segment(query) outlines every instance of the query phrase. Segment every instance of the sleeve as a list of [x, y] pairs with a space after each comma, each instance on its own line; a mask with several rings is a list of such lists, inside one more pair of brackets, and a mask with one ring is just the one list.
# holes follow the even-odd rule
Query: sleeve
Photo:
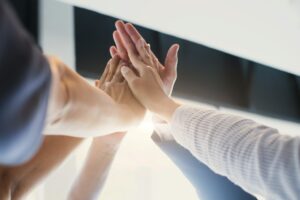
[[186, 106], [181, 106], [175, 111], [170, 124], [173, 136], [177, 142], [187, 149], [199, 160], [204, 163], [217, 173], [225, 176], [240, 186], [251, 194], [262, 196], [267, 199], [300, 199], [300, 178], [299, 174], [300, 168], [300, 138], [283, 135], [279, 134], [278, 130], [259, 124], [253, 121], [236, 116], [222, 113], [213, 110], [197, 108]]
[[194, 187], [197, 193], [199, 200], [209, 200], [213, 199], [232, 200], [252, 200], [256, 199], [256, 198], [242, 190], [241, 188], [234, 184], [225, 177], [219, 175], [215, 173], [205, 165], [199, 161], [187, 150], [176, 142], [174, 138], [171, 134], [170, 126], [166, 123], [160, 123], [154, 122], [154, 131], [152, 135], [152, 139], [154, 143], [158, 146], [163, 153], [167, 155]]
[[1, 40], [0, 45], [0, 131], [0, 164], [5, 165], [14, 165], [23, 163], [32, 157], [39, 147], [42, 141], [42, 134], [47, 108], [51, 77], [50, 69], [45, 58], [29, 36], [22, 28], [8, 4], [4, 1], [0, 0], [0, 36]]

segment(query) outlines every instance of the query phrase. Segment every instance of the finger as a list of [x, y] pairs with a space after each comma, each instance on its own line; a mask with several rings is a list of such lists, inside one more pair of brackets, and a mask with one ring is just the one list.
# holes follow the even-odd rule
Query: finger
[[119, 21], [116, 22], [116, 27], [126, 49], [128, 53], [129, 58], [133, 65], [137, 70], [140, 74], [143, 73], [143, 68], [144, 70], [145, 65], [141, 59], [140, 59], [134, 44], [130, 37], [129, 38], [127, 31], [126, 33], [125, 27], [123, 22], [119, 20]]
[[127, 51], [129, 55], [130, 54], [137, 54], [137, 50], [136, 50], [134, 42], [132, 41], [125, 28], [125, 24], [121, 21], [120, 20], [115, 23], [117, 30]]
[[101, 87], [103, 84], [107, 76], [110, 66], [111, 59], [110, 59], [107, 64], [104, 70], [104, 71], [101, 76], [99, 80], [98, 87]]
[[115, 46], [111, 46], [109, 50], [111, 57], [113, 57], [118, 54], [118, 51], [116, 47]]
[[[149, 63], [146, 63], [151, 66], [156, 65], [157, 65], [158, 68], [160, 65], [160, 64], [153, 52], [151, 50], [150, 45], [146, 43], [145, 39], [143, 37], [139, 32], [131, 23], [127, 23], [126, 25], [125, 23], [125, 29], [133, 42], [135, 43], [138, 53], [142, 56], [144, 56], [145, 55], [141, 52], [141, 47], [143, 47], [142, 49], [145, 49], [147, 53], [147, 54], [151, 55], [150, 56], [151, 60]], [[143, 57], [143, 60], [148, 60], [148, 58], [146, 58]], [[148, 57], [148, 55], [147, 55], [146, 57]]]
[[116, 31], [114, 31], [113, 34], [113, 38], [117, 48], [117, 51], [122, 60], [126, 60], [127, 62], [128, 58], [127, 51], [122, 41], [120, 34]]
[[131, 39], [134, 43], [139, 54], [142, 58], [144, 62], [146, 62], [147, 65], [153, 66], [155, 63], [153, 58], [156, 58], [154, 54], [152, 52], [150, 46], [150, 44], [147, 44], [143, 37], [141, 35], [138, 31], [131, 23], [127, 23], [126, 25], [125, 23], [125, 29], [130, 37]]
[[136, 47], [138, 52], [140, 56], [143, 61], [147, 65], [153, 66], [154, 62], [153, 64], [150, 51], [149, 46], [143, 39], [139, 39], [137, 43], [136, 42]]
[[112, 78], [112, 83], [120, 83], [124, 81], [124, 78], [121, 72], [121, 66], [116, 73], [113, 79]]
[[175, 75], [176, 74], [176, 70], [178, 62], [178, 57], [179, 45], [177, 44], [173, 44], [169, 49], [167, 53], [165, 61], [165, 65], [166, 69], [165, 69], [167, 74], [171, 74]]
[[121, 72], [123, 76], [128, 83], [130, 87], [131, 87], [134, 80], [138, 78], [135, 74], [129, 67], [125, 66], [124, 66], [121, 68]]
[[114, 83], [120, 83], [124, 81], [124, 77], [122, 76], [121, 69], [123, 65], [124, 67], [125, 63], [121, 61], [119, 64], [118, 68], [111, 82]]
[[125, 26], [125, 29], [132, 40], [136, 45], [137, 43], [140, 39], [144, 40], [140, 33], [137, 30], [131, 23], [127, 23]]
[[143, 67], [144, 69], [145, 64], [141, 58], [138, 54], [133, 52], [132, 50], [128, 50], [128, 54], [130, 62], [131, 62], [133, 67], [139, 72], [137, 73], [142, 73], [143, 71]]
[[109, 69], [107, 76], [105, 80], [105, 82], [110, 82], [112, 79], [117, 69], [118, 65], [120, 61], [120, 58], [118, 56], [114, 56], [111, 61]]

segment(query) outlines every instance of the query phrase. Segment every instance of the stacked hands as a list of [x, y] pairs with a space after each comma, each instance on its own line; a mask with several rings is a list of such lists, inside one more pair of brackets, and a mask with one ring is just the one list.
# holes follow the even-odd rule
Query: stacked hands
[[[113, 34], [115, 45], [110, 48], [111, 57], [102, 75], [95, 83], [95, 87], [91, 87], [85, 80], [76, 73], [68, 68], [64, 63], [54, 57], [47, 57], [52, 71], [52, 91], [50, 97], [45, 132], [46, 136], [38, 153], [26, 163], [17, 167], [7, 168], [0, 167], [0, 177], [6, 177], [0, 184], [0, 199], [21, 199], [41, 180], [46, 177], [49, 172], [53, 170], [88, 136], [94, 137], [81, 172], [70, 190], [68, 199], [92, 199], [100, 193], [108, 174], [111, 163], [127, 130], [139, 124], [142, 120], [147, 109], [155, 114], [155, 118], [168, 122], [176, 109], [179, 105], [170, 98], [176, 78], [177, 56], [179, 45], [175, 44], [171, 46], [167, 54], [164, 65], [160, 63], [146, 42], [132, 24], [125, 24], [121, 21], [116, 21], [116, 30]], [[65, 136], [59, 136], [63, 132]]]
[[177, 75], [176, 69], [177, 67], [179, 44], [172, 45], [168, 51], [164, 65], [162, 65], [152, 51], [150, 47], [132, 24], [128, 23], [126, 24], [121, 21], [116, 21], [116, 31], [114, 31], [113, 36], [116, 46], [112, 46], [110, 49], [110, 53], [112, 57], [109, 61], [102, 75], [99, 80], [96, 80], [95, 85], [104, 91], [120, 106], [126, 111], [128, 118], [137, 123], [142, 120], [146, 109], [154, 113], [164, 120], [169, 121], [174, 111], [179, 105], [170, 98]]

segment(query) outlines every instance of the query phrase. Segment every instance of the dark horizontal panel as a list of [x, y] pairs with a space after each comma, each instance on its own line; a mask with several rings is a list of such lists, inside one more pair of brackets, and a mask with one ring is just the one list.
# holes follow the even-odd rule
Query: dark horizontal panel
[[[164, 34], [148, 29], [138, 27], [139, 30], [149, 43], [151, 43], [151, 48], [162, 62], [165, 55], [171, 44], [176, 43], [180, 43], [180, 48], [178, 72], [178, 78], [174, 92], [176, 96], [209, 103], [218, 106], [223, 106], [232, 107], [269, 116], [296, 121], [300, 121], [300, 97], [299, 95], [300, 81], [299, 77], [265, 66], [232, 55], [181, 39]], [[113, 43], [112, 34], [114, 27], [115, 18], [110, 17], [84, 9], [76, 8], [75, 13], [76, 62], [78, 72], [90, 78], [98, 78], [104, 69], [107, 62], [110, 57], [108, 50]]]

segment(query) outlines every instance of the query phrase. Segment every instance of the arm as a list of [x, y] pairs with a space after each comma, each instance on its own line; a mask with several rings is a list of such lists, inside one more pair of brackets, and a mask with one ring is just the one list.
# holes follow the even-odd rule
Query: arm
[[138, 77], [130, 68], [122, 67], [122, 73], [134, 94], [141, 102], [148, 109], [159, 116], [170, 124], [173, 135], [177, 142], [186, 148], [198, 159], [207, 165], [217, 173], [226, 176], [232, 181], [251, 193], [256, 195], [260, 195], [268, 199], [300, 199], [300, 179], [298, 175], [300, 169], [300, 158], [299, 154], [300, 146], [300, 138], [281, 135], [276, 129], [267, 127], [250, 120], [212, 110], [182, 106], [167, 96], [163, 90], [161, 81], [157, 70], [149, 65], [140, 58], [140, 54], [133, 50], [130, 40], [124, 36], [123, 41], [127, 43], [126, 47], [130, 61], [139, 73]]
[[182, 106], [176, 110], [170, 122], [174, 137], [179, 143], [189, 150], [197, 158], [206, 164], [216, 172], [227, 177], [250, 193], [260, 195], [268, 199], [299, 199], [299, 189], [300, 179], [297, 175], [300, 169], [300, 161], [299, 157], [300, 141], [299, 137], [294, 138], [289, 136], [280, 135], [278, 130], [267, 127], [250, 120], [212, 110]]
[[[80, 174], [74, 184], [69, 194], [69, 199], [97, 199], [103, 188], [112, 163], [114, 157], [125, 134], [125, 131], [120, 133], [115, 133], [110, 135], [99, 137], [94, 139], [91, 146], [84, 166]], [[114, 94], [122, 93], [126, 94], [128, 100], [133, 101], [137, 101], [132, 94], [127, 84], [121, 74], [120, 69], [123, 63], [120, 60], [119, 63], [111, 62], [111, 66], [108, 66], [105, 70], [100, 79], [96, 81], [96, 86], [101, 89], [108, 93], [114, 99], [118, 102], [121, 101]], [[139, 107], [136, 102], [136, 107], [131, 107], [132, 110], [134, 110], [136, 115], [139, 116], [141, 112], [142, 114], [146, 111], [143, 107]], [[118, 56], [112, 53], [112, 61], [119, 60]]]
[[46, 131], [53, 134], [62, 133], [69, 135], [84, 137], [89, 136], [102, 135], [116, 131], [125, 130], [137, 122], [136, 117], [130, 109], [130, 105], [123, 103], [117, 103], [102, 91], [92, 87], [81, 77], [76, 73], [72, 71], [59, 61], [53, 58], [45, 58], [19, 23], [11, 9], [5, 1], [0, 1], [0, 35], [3, 39], [0, 46], [0, 88], [1, 92], [0, 105], [1, 114], [0, 119], [1, 134], [0, 135], [0, 164], [7, 165], [17, 165], [29, 160], [38, 150], [43, 140], [42, 133], [46, 124]]
[[[14, 199], [18, 199], [22, 198], [40, 181], [44, 178], [59, 165], [63, 162], [64, 159], [84, 140], [81, 138], [75, 138], [63, 136], [47, 136], [39, 152], [35, 157], [25, 164], [17, 167], [6, 168], [1, 174], [5, 181], [1, 181], [0, 185], [3, 191], [1, 194], [9, 196]], [[132, 94], [123, 78], [122, 77], [119, 70], [121, 63], [118, 57], [114, 57], [109, 63], [105, 71], [96, 85], [100, 89], [106, 92], [115, 102], [129, 106], [131, 110], [135, 113], [136, 117], [142, 118], [145, 111], [144, 107], [139, 104]], [[109, 152], [113, 155], [118, 148], [110, 148], [118, 144], [125, 133], [114, 134], [114, 135], [96, 139], [94, 141], [86, 165], [88, 169], [100, 167], [98, 177], [102, 176], [104, 181], [106, 177], [106, 172], [103, 168], [107, 167], [107, 171], [110, 167]], [[98, 189], [97, 180], [97, 176], [88, 177], [92, 174], [86, 175], [84, 170], [79, 182], [79, 183], [90, 184], [91, 186], [90, 191]], [[87, 176], [90, 182], [81, 179]], [[83, 193], [80, 195], [87, 195], [91, 193]], [[103, 158], [107, 158], [107, 162], [104, 161]], [[99, 152], [103, 152], [100, 156]]]
[[41, 147], [36, 155], [30, 160], [25, 164], [15, 167], [2, 167], [2, 170], [0, 170], [0, 177], [2, 177], [0, 183], [0, 199], [23, 199], [34, 187], [38, 183], [51, 173], [50, 172], [55, 170], [67, 157], [78, 145], [82, 143], [83, 139], [81, 138], [75, 138], [64, 136], [46, 136], [44, 141]]
[[[50, 133], [62, 132], [66, 135], [82, 137], [103, 135], [116, 131], [125, 130], [139, 122], [140, 118], [136, 117], [128, 107], [132, 105], [126, 105], [132, 102], [117, 102], [104, 92], [104, 91], [90, 85], [81, 77], [76, 73], [71, 70], [58, 60], [54, 58], [49, 58], [53, 77], [47, 122], [45, 132]], [[122, 99], [123, 94], [119, 94], [119, 98]]]
[[87, 199], [85, 200], [93, 199], [97, 199], [103, 188], [109, 172], [112, 163], [116, 153], [123, 138], [126, 133], [115, 133], [113, 134], [99, 137], [94, 139], [89, 150], [87, 158], [85, 163], [82, 169], [80, 174], [71, 189], [68, 199], [72, 200], [81, 199]]

